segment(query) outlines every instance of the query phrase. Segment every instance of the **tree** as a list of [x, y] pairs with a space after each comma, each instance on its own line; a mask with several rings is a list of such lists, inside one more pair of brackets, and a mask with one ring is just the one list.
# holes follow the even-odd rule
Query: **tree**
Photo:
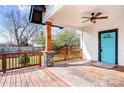
[[36, 32], [33, 36], [32, 40], [34, 43], [42, 46], [42, 48], [45, 48], [45, 36], [43, 31], [40, 31]]
[[67, 46], [76, 45], [80, 45], [80, 37], [76, 30], [70, 29], [64, 29], [63, 31], [59, 32], [58, 33], [54, 39], [52, 43], [53, 44], [53, 48], [56, 49], [60, 47], [61, 46]]
[[[58, 49], [65, 46], [78, 45], [80, 45], [80, 37], [77, 31], [72, 29], [63, 29], [62, 31], [58, 31], [55, 35], [52, 35], [52, 48], [54, 49]], [[32, 39], [32, 41], [36, 44], [42, 45], [42, 47], [45, 47], [45, 38], [44, 31], [40, 31], [36, 33], [35, 33]]]
[[2, 24], [1, 24], [4, 29], [3, 30], [1, 34], [2, 34], [7, 37], [12, 38], [15, 43], [16, 43], [18, 47], [23, 46], [28, 46], [28, 42], [35, 32], [39, 30], [40, 27], [36, 25], [30, 23], [28, 19], [29, 15], [28, 17], [28, 14], [21, 14], [20, 10], [18, 9], [9, 7], [6, 11], [7, 12], [5, 12], [1, 14], [2, 16]]

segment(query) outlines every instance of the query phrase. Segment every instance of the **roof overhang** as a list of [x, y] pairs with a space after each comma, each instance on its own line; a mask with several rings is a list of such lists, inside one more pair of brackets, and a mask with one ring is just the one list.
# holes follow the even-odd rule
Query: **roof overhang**
[[42, 22], [42, 15], [44, 11], [45, 13], [45, 5], [32, 5], [31, 7], [29, 19], [31, 23], [41, 24]]

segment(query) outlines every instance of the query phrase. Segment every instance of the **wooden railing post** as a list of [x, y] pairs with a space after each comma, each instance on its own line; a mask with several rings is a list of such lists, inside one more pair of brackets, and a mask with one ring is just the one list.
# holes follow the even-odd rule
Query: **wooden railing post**
[[41, 59], [42, 53], [39, 53], [38, 58], [39, 65], [41, 68]]
[[2, 69], [4, 74], [6, 72], [6, 68], [7, 66], [6, 67], [7, 63], [6, 64], [7, 60], [7, 56], [8, 55], [4, 54], [2, 56]]
[[64, 60], [66, 61], [67, 60], [68, 52], [68, 47], [66, 47], [65, 51], [65, 55]]

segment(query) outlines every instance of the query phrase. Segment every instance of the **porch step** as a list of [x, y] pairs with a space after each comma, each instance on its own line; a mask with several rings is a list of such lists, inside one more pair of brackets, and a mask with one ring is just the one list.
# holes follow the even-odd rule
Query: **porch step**
[[101, 62], [97, 61], [99, 62], [92, 63], [93, 66], [101, 67], [105, 68], [110, 69], [116, 66], [115, 64], [109, 64]]

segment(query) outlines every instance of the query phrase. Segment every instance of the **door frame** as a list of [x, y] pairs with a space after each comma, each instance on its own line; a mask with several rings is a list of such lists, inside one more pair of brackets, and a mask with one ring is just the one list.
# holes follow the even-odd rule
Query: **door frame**
[[115, 48], [116, 46], [115, 51], [115, 64], [118, 64], [118, 28], [114, 29], [113, 29], [101, 31], [98, 32], [98, 61], [102, 62], [101, 61], [101, 52], [100, 54], [101, 41], [100, 43], [101, 39], [100, 36], [102, 33], [115, 32], [116, 36], [115, 34], [116, 37], [114, 38], [116, 38], [115, 43]]

